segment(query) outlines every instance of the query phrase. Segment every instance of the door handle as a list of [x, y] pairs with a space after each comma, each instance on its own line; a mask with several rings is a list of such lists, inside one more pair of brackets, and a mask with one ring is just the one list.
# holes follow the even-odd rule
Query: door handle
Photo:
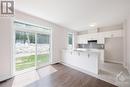
[[88, 52], [88, 57], [89, 59], [90, 55]]
[[72, 52], [69, 53], [72, 55]]
[[80, 56], [80, 52], [78, 52], [78, 56]]

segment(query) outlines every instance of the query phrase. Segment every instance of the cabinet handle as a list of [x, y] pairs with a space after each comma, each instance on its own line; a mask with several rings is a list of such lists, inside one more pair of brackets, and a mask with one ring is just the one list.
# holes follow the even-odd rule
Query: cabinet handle
[[72, 52], [69, 53], [72, 55]]
[[78, 52], [78, 56], [80, 56], [80, 52]]
[[90, 54], [88, 54], [88, 59], [90, 56]]

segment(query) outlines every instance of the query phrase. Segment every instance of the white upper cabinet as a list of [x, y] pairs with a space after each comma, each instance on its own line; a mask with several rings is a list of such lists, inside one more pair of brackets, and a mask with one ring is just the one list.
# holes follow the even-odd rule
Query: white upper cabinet
[[78, 44], [88, 44], [88, 42], [85, 35], [79, 35], [78, 37], [77, 35]]
[[104, 38], [100, 38], [98, 39], [97, 40], [97, 44], [104, 44], [105, 43], [105, 39]]
[[123, 30], [119, 30], [117, 31], [111, 31], [111, 35], [110, 38], [115, 37], [123, 37]]
[[110, 31], [106, 32], [94, 33], [89, 34], [79, 35], [77, 36], [78, 44], [88, 44], [88, 40], [97, 40], [97, 43], [100, 44], [104, 44], [105, 42], [105, 38], [110, 38], [119, 37], [123, 37], [123, 30], [118, 30], [114, 31]]

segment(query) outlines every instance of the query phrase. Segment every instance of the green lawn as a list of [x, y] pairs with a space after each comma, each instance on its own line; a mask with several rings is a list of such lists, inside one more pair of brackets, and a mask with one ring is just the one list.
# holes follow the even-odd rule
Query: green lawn
[[[16, 59], [16, 71], [24, 70], [25, 69], [30, 68], [35, 66], [35, 55], [29, 55], [31, 56], [27, 56], [21, 57]], [[37, 56], [37, 61], [38, 63], [36, 64], [43, 64], [48, 62], [49, 60], [48, 54], [41, 54]]]

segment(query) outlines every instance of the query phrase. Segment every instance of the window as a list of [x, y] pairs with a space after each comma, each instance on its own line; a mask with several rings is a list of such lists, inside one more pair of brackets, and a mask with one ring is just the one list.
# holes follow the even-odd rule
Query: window
[[68, 37], [67, 35], [68, 41], [68, 48], [71, 49], [73, 48], [73, 33], [68, 33]]
[[51, 30], [49, 29], [37, 26], [28, 24], [15, 21], [14, 23], [15, 29], [15, 60], [14, 64], [15, 72], [16, 73], [20, 74], [18, 73], [26, 72], [26, 71], [34, 69], [39, 68], [46, 65], [50, 63], [50, 54], [51, 56], [50, 51], [51, 42], [50, 40]]
[[45, 34], [39, 34], [37, 35], [38, 39], [37, 37], [37, 43], [42, 44], [49, 44], [49, 37], [50, 39], [49, 35]]

